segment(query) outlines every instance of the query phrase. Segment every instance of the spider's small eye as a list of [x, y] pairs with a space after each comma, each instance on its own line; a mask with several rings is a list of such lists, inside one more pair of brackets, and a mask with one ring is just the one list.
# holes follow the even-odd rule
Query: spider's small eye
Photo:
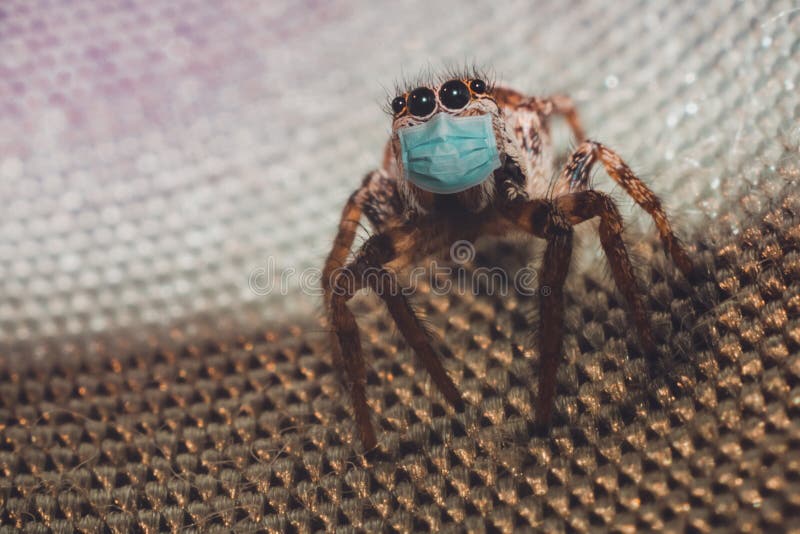
[[393, 112], [396, 114], [400, 113], [404, 109], [406, 105], [406, 99], [402, 96], [398, 96], [392, 100], [391, 105]]
[[408, 106], [411, 113], [416, 116], [423, 117], [429, 115], [434, 110], [436, 105], [434, 92], [430, 89], [425, 87], [421, 87], [412, 91], [409, 95], [408, 102]]
[[450, 80], [442, 85], [439, 91], [439, 97], [443, 105], [450, 109], [455, 110], [463, 108], [470, 101], [470, 94], [466, 85], [460, 80]]
[[486, 85], [483, 80], [475, 79], [470, 82], [470, 87], [472, 91], [476, 94], [481, 94], [485, 93], [486, 89]]

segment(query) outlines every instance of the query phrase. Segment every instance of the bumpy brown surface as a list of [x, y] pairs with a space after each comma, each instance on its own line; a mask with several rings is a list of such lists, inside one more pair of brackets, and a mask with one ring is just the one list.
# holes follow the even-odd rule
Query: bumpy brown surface
[[155, 350], [94, 347], [92, 358], [68, 352], [61, 359], [0, 364], [0, 531], [23, 527], [31, 532], [196, 530], [201, 531], [420, 530], [463, 531], [642, 529], [771, 531], [800, 528], [800, 190], [796, 185], [774, 188], [767, 202], [760, 193], [742, 199], [736, 212], [720, 217], [718, 228], [740, 228], [736, 233], [711, 233], [698, 237], [694, 255], [711, 273], [691, 290], [656, 249], [640, 271], [649, 282], [649, 303], [663, 348], [663, 376], [650, 383], [620, 302], [605, 276], [572, 277], [564, 363], [559, 372], [556, 422], [549, 438], [531, 437], [533, 387], [537, 363], [527, 318], [533, 302], [515, 297], [418, 295], [417, 300], [454, 354], [445, 363], [470, 404], [465, 413], [453, 413], [401, 343], [374, 298], [356, 302], [368, 352], [374, 355], [368, 389], [380, 431], [380, 450], [363, 457], [353, 443], [354, 429], [320, 326], [286, 328], [228, 344], [202, 344], [156, 343]]

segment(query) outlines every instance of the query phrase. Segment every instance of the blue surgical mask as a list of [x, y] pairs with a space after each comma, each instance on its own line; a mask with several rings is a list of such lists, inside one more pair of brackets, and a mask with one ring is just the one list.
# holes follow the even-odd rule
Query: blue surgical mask
[[446, 113], [439, 113], [427, 122], [398, 130], [405, 178], [421, 188], [434, 193], [449, 194], [461, 192], [482, 182], [488, 177], [501, 165], [492, 123], [492, 118], [489, 114], [463, 117], [454, 117]]

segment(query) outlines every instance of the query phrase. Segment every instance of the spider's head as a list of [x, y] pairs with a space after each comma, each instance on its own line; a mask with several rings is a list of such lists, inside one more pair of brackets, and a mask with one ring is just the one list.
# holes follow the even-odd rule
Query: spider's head
[[494, 195], [494, 171], [499, 167], [504, 156], [507, 136], [501, 110], [492, 94], [492, 89], [480, 76], [450, 76], [438, 84], [425, 84], [406, 91], [391, 100], [392, 128], [391, 149], [405, 196], [419, 207], [432, 203], [433, 195], [461, 195], [466, 206], [481, 210]]

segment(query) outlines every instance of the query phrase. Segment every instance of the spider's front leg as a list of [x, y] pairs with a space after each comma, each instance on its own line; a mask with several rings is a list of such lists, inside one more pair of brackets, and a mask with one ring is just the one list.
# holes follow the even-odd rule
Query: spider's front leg
[[552, 201], [541, 199], [535, 199], [522, 204], [511, 205], [506, 213], [516, 226], [529, 233], [547, 240], [547, 245], [540, 272], [540, 285], [539, 344], [540, 362], [539, 381], [536, 411], [536, 424], [540, 431], [545, 431], [551, 424], [557, 371], [561, 353], [564, 331], [564, 300], [563, 289], [570, 263], [572, 251], [573, 230], [568, 220], [564, 218]]
[[549, 116], [555, 114], [563, 116], [569, 125], [575, 138], [579, 142], [585, 141], [585, 132], [577, 112], [576, 107], [572, 98], [566, 95], [553, 95], [547, 98], [535, 99], [536, 106], [544, 116]]
[[357, 291], [364, 287], [370, 287], [385, 303], [398, 328], [429, 373], [433, 381], [450, 403], [459, 410], [463, 405], [462, 398], [431, 345], [428, 335], [399, 286], [395, 274], [384, 266], [388, 263], [401, 264], [411, 256], [411, 251], [418, 245], [419, 230], [409, 227], [401, 227], [387, 230], [368, 239], [350, 263], [337, 273], [332, 282], [329, 305], [330, 315], [338, 354], [347, 375], [355, 414], [363, 446], [368, 450], [374, 448], [377, 443], [366, 400], [364, 359], [357, 325], [347, 303]]
[[516, 111], [521, 110], [534, 111], [540, 116], [546, 125], [550, 117], [554, 115], [560, 115], [566, 120], [577, 142], [585, 141], [585, 133], [572, 97], [562, 94], [557, 94], [546, 97], [527, 96], [514, 90], [503, 87], [496, 87], [493, 94], [499, 105]]
[[586, 190], [593, 165], [599, 160], [611, 178], [623, 187], [639, 206], [649, 213], [656, 225], [665, 248], [683, 274], [688, 278], [693, 270], [692, 260], [675, 234], [659, 199], [633, 172], [617, 153], [598, 142], [587, 140], [579, 145], [570, 157], [559, 179], [567, 183], [571, 191]]
[[645, 306], [642, 292], [638, 287], [635, 273], [622, 237], [623, 229], [623, 220], [615, 203], [609, 195], [595, 190], [589, 190], [562, 195], [554, 200], [559, 211], [574, 225], [596, 217], [600, 217], [599, 233], [601, 244], [610, 266], [615, 283], [623, 295], [629, 307], [629, 312], [637, 329], [642, 346], [651, 363], [655, 361], [653, 357], [657, 356], [656, 344], [653, 336], [651, 324]]
[[571, 255], [572, 226], [596, 217], [600, 218], [599, 233], [602, 247], [609, 261], [615, 282], [627, 301], [643, 347], [648, 357], [653, 357], [657, 354], [651, 326], [627, 251], [622, 238], [623, 221], [615, 204], [609, 196], [601, 192], [589, 190], [567, 194], [551, 200], [536, 199], [522, 205], [510, 207], [507, 214], [518, 227], [534, 235], [548, 239], [548, 244], [541, 270], [539, 340], [541, 364], [536, 422], [539, 427], [548, 427], [551, 419], [556, 374], [563, 338], [563, 287]]
[[324, 266], [321, 281], [324, 294], [324, 303], [331, 328], [331, 347], [334, 363], [339, 370], [343, 369], [348, 382], [357, 422], [362, 431], [362, 440], [375, 443], [374, 432], [369, 421], [369, 415], [366, 405], [365, 385], [366, 381], [361, 344], [355, 319], [347, 307], [334, 297], [334, 275], [344, 266], [351, 251], [367, 197], [368, 185], [371, 176], [369, 174], [360, 187], [349, 198], [343, 209], [336, 238]]

